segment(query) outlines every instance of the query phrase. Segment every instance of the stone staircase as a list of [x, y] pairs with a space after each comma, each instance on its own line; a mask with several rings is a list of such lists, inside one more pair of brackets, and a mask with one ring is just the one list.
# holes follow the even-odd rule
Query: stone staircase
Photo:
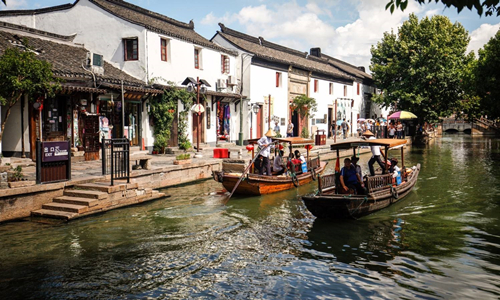
[[62, 196], [54, 198], [52, 202], [43, 205], [41, 209], [32, 212], [31, 214], [34, 221], [42, 219], [60, 219], [66, 221], [84, 216], [102, 212], [119, 207], [131, 205], [160, 198], [165, 196], [165, 194], [152, 189], [139, 187], [137, 183], [124, 183], [111, 186], [107, 183], [101, 182], [94, 183], [80, 184], [71, 189], [65, 189]]

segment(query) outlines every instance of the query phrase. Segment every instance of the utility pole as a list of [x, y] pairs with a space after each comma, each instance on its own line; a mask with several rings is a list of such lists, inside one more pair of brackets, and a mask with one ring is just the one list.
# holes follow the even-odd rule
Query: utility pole
[[[197, 126], [197, 148], [196, 146], [197, 152], [200, 152], [199, 142], [200, 140], [200, 117], [201, 113], [199, 111], [197, 114], [197, 121], [198, 119]], [[201, 83], [200, 82], [199, 77], [197, 77], [197, 104], [199, 108], [200, 87]]]
[[335, 101], [335, 113], [334, 130], [334, 143], [336, 143], [337, 129], [337, 98]]
[[271, 124], [270, 126], [271, 120], [271, 95], [269, 95], [268, 98], [268, 129], [271, 129]]

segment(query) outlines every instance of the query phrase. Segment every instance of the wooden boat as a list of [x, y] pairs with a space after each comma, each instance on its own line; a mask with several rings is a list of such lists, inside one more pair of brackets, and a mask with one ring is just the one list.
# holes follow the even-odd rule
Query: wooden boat
[[337, 151], [337, 161], [339, 158], [339, 150], [352, 148], [355, 154], [357, 148], [361, 146], [380, 146], [385, 147], [385, 160], [387, 165], [387, 156], [388, 150], [400, 148], [402, 165], [401, 172], [401, 182], [399, 185], [394, 182], [393, 174], [384, 174], [372, 176], [365, 176], [364, 184], [367, 189], [367, 195], [347, 194], [339, 194], [340, 186], [337, 182], [339, 174], [330, 174], [319, 177], [318, 182], [319, 191], [317, 195], [313, 196], [306, 196], [302, 197], [305, 205], [312, 214], [319, 218], [330, 218], [334, 219], [343, 218], [358, 218], [375, 212], [387, 207], [392, 204], [401, 200], [410, 193], [417, 181], [420, 169], [420, 164], [407, 169], [404, 164], [404, 155], [403, 148], [406, 144], [406, 140], [383, 139], [373, 139], [369, 140], [356, 142], [348, 142], [331, 145], [331, 149]]
[[[246, 174], [235, 190], [235, 194], [246, 195], [261, 195], [273, 193], [291, 189], [307, 184], [314, 180], [317, 180], [317, 176], [323, 172], [328, 162], [322, 162], [319, 156], [309, 159], [309, 148], [307, 154], [307, 172], [302, 173], [300, 165], [293, 166], [283, 175], [272, 175], [272, 176], [253, 174], [253, 172]], [[233, 172], [215, 171], [212, 173], [214, 180], [222, 183], [226, 190], [232, 191], [244, 173]], [[289, 144], [290, 152], [293, 146], [304, 145], [311, 145], [314, 143], [312, 139], [294, 138], [273, 138], [273, 141]], [[257, 139], [249, 140], [249, 144], [253, 145], [257, 143]], [[254, 150], [252, 150], [252, 160], [254, 157]]]

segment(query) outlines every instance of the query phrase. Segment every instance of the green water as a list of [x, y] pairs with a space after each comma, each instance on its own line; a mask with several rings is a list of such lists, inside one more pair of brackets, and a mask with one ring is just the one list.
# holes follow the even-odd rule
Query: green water
[[[220, 184], [210, 181], [165, 190], [171, 197], [143, 205], [121, 209], [59, 225], [46, 225], [27, 222], [19, 222], [0, 225], [0, 299], [142, 299], [146, 298], [263, 299], [397, 299], [497, 299], [500, 295], [500, 139], [472, 138], [465, 135], [450, 135], [437, 140], [427, 147], [409, 149], [405, 155], [408, 165], [422, 163], [422, 168], [417, 186], [402, 202], [360, 220], [336, 221], [315, 220], [300, 201], [299, 194], [315, 192], [315, 185], [303, 186], [296, 190], [260, 197], [232, 199], [226, 207], [220, 205], [223, 201]], [[369, 157], [363, 155], [359, 163], [365, 167]]]

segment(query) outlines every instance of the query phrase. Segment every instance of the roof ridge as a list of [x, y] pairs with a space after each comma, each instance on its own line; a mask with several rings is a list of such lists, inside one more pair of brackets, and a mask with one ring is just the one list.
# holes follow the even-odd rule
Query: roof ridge
[[354, 68], [360, 72], [365, 73], [368, 75], [368, 73], [364, 72], [361, 70], [360, 70], [358, 66], [356, 66], [344, 61], [329, 55], [321, 53], [321, 55], [326, 57], [328, 60], [332, 60], [339, 63], [343, 64], [350, 67]]
[[71, 8], [79, 2], [79, 0], [77, 0], [72, 4], [70, 3], [54, 6], [42, 8], [29, 10], [0, 10], [0, 16], [8, 16], [25, 15], [38, 14], [56, 11], [63, 10]]
[[307, 52], [303, 52], [274, 43], [266, 40], [262, 37], [255, 37], [226, 27], [223, 23], [219, 23], [220, 28], [222, 33], [228, 34], [235, 37], [240, 38], [259, 45], [277, 50], [286, 52], [290, 54], [295, 55], [302, 57], [307, 57]]
[[173, 25], [183, 27], [187, 29], [194, 29], [194, 23], [192, 20], [188, 23], [183, 22], [158, 13], [146, 9], [130, 3], [122, 0], [89, 0], [90, 2], [94, 2], [104, 1], [112, 3], [137, 12], [172, 24]]
[[[10, 23], [2, 21], [0, 21], [0, 28], [4, 28], [9, 29], [21, 31], [28, 33], [29, 33], [42, 37], [48, 37], [61, 40], [67, 42], [73, 42], [73, 41], [76, 36], [76, 34], [71, 35], [67, 36], [54, 33], [37, 29], [32, 28], [20, 25]], [[72, 43], [77, 47], [79, 46], [79, 45]]]
[[260, 39], [256, 37], [243, 33], [227, 27], [222, 23], [218, 23], [222, 33], [237, 37], [248, 41], [253, 43], [261, 45]]

